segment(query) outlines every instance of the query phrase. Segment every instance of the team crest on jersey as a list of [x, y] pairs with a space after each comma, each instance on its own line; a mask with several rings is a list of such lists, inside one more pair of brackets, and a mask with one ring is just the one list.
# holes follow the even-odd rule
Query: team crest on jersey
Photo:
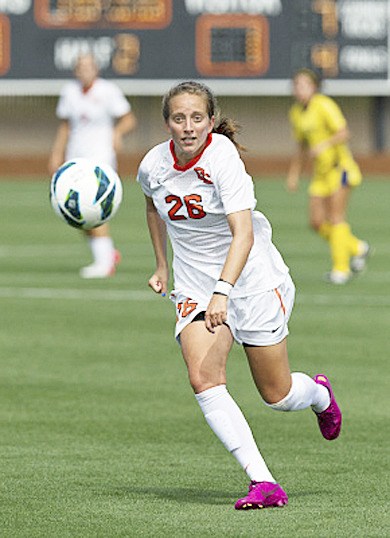
[[213, 183], [210, 179], [210, 175], [206, 173], [204, 169], [200, 167], [195, 167], [194, 170], [200, 180], [207, 184], [213, 184]]

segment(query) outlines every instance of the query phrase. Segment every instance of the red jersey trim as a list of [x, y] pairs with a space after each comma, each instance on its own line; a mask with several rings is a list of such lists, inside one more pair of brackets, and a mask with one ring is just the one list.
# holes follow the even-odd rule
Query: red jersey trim
[[81, 84], [81, 90], [83, 94], [85, 94], [89, 92], [95, 84], [96, 78], [91, 84], [87, 86], [82, 86]]
[[211, 144], [212, 140], [212, 133], [209, 133], [207, 139], [206, 138], [206, 143], [202, 151], [186, 164], [183, 166], [178, 163], [178, 160], [175, 152], [173, 139], [170, 142], [170, 151], [174, 161], [174, 165], [173, 166], [176, 170], [181, 171], [185, 171], [191, 168], [192, 167], [199, 161], [203, 154], [206, 148]]

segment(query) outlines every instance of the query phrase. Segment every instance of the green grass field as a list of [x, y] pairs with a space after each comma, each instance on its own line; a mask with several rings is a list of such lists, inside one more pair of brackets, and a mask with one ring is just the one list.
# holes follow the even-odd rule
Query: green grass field
[[0, 401], [1, 435], [0, 537], [5, 537], [251, 537], [366, 537], [389, 536], [388, 497], [388, 449], [389, 395], [388, 376], [390, 304], [389, 182], [370, 179], [354, 194], [349, 215], [355, 231], [376, 247], [367, 272], [343, 287], [333, 287], [321, 279], [329, 267], [327, 247], [306, 226], [306, 192], [288, 195], [279, 181], [260, 181], [256, 183], [258, 206], [273, 222], [274, 240], [288, 262], [297, 287], [297, 300], [290, 326], [289, 346], [292, 369], [314, 374], [325, 371], [331, 378], [344, 414], [344, 427], [339, 440], [330, 443], [322, 439], [312, 411], [281, 415], [265, 407], [256, 393], [242, 350], [235, 345], [228, 367], [229, 388], [246, 415], [269, 466], [290, 496], [288, 508], [238, 513], [233, 508], [234, 501], [248, 489], [245, 474], [208, 429], [190, 389], [178, 347], [173, 338], [174, 310], [169, 300], [153, 295], [146, 284], [154, 263], [145, 223], [143, 197], [137, 184], [127, 183], [122, 207], [111, 228], [124, 258], [115, 277], [105, 281], [82, 281], [77, 274], [80, 267], [91, 262], [83, 236], [58, 220], [48, 202], [48, 185], [42, 181], [1, 181], [0, 293], [1, 309], [1, 380]]

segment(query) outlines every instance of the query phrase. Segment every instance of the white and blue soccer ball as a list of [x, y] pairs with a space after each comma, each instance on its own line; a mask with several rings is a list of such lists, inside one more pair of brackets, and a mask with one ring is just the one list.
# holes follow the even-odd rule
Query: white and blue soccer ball
[[83, 157], [66, 161], [53, 175], [51, 181], [50, 198], [51, 204], [56, 214], [69, 225], [81, 229], [88, 230], [99, 226], [110, 220], [118, 210], [122, 200], [123, 192], [121, 180], [113, 168], [105, 164], [99, 164]]

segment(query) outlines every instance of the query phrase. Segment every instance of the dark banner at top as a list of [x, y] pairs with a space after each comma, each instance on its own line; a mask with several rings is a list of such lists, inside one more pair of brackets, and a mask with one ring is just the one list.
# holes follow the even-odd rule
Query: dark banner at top
[[71, 77], [75, 60], [81, 52], [93, 51], [104, 77], [116, 79], [128, 93], [158, 94], [174, 81], [188, 79], [203, 79], [214, 83], [222, 94], [286, 94], [289, 90], [289, 79], [295, 70], [303, 66], [316, 69], [336, 92], [350, 94], [389, 94], [389, 1], [382, 0], [0, 0], [0, 92], [31, 93], [56, 93], [64, 79]]

